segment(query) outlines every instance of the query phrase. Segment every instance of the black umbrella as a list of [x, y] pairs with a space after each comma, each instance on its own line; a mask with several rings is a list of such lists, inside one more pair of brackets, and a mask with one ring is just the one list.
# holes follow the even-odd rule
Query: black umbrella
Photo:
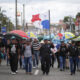
[[9, 39], [11, 39], [12, 36], [15, 36], [17, 38], [15, 39], [22, 40], [22, 37], [16, 34], [10, 33], [6, 33], [8, 34], [4, 35], [4, 38]]

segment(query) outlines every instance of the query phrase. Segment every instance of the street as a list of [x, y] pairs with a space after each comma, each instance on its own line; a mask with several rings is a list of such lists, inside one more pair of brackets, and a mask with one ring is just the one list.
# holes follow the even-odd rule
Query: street
[[55, 62], [55, 68], [53, 68], [55, 69], [51, 68], [50, 73], [47, 77], [47, 75], [42, 75], [42, 73], [40, 69], [40, 67], [37, 69], [33, 69], [33, 75], [29, 75], [25, 74], [25, 71], [21, 69], [19, 69], [17, 75], [11, 75], [10, 72], [10, 67], [8, 66], [7, 68], [5, 61], [3, 61], [1, 66], [0, 67], [0, 80], [80, 80], [80, 72], [76, 72], [76, 74], [72, 76], [70, 74], [69, 70], [65, 70], [64, 72], [60, 72], [59, 69], [56, 68], [56, 64], [57, 65]]

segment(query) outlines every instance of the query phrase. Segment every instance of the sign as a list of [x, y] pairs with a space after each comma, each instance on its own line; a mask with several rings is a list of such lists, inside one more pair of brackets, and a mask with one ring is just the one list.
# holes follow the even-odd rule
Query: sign
[[2, 33], [6, 33], [6, 27], [2, 27], [1, 30]]

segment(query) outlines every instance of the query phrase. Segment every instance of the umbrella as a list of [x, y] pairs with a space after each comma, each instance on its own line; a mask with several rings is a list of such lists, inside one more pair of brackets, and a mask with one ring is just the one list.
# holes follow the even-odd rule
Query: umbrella
[[50, 36], [44, 36], [43, 40], [44, 39], [46, 39], [50, 40]]
[[22, 37], [16, 34], [12, 33], [6, 33], [8, 34], [4, 35], [4, 38], [9, 39], [11, 39], [12, 36], [15, 36], [17, 38], [15, 39], [22, 40]]
[[75, 37], [75, 35], [73, 33], [69, 32], [65, 32], [65, 39], [71, 39]]
[[80, 41], [80, 36], [76, 37], [78, 38], [73, 39], [73, 41]]
[[32, 32], [27, 32], [25, 33], [29, 36], [28, 37], [32, 38], [36, 38], [36, 35]]
[[16, 34], [22, 37], [29, 38], [25, 32], [21, 30], [14, 30], [9, 33], [12, 33]]

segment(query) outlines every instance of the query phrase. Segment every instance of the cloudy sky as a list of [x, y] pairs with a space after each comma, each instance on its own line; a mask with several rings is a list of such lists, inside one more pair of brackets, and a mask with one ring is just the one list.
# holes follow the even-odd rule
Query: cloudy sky
[[[54, 23], [59, 21], [59, 20], [64, 18], [64, 16], [70, 16], [75, 17], [76, 14], [78, 14], [76, 13], [80, 11], [80, 0], [18, 0], [18, 11], [21, 12], [22, 12], [22, 4], [24, 3], [26, 7], [25, 8], [25, 16], [26, 22], [31, 22], [32, 15], [35, 14], [41, 13], [41, 14], [49, 10], [51, 11], [51, 23]], [[9, 16], [11, 20], [15, 23], [15, 0], [0, 0], [0, 7], [2, 7], [2, 10], [6, 10], [6, 13], [3, 14], [7, 14], [8, 18]], [[19, 19], [20, 20], [21, 20], [20, 16]]]

